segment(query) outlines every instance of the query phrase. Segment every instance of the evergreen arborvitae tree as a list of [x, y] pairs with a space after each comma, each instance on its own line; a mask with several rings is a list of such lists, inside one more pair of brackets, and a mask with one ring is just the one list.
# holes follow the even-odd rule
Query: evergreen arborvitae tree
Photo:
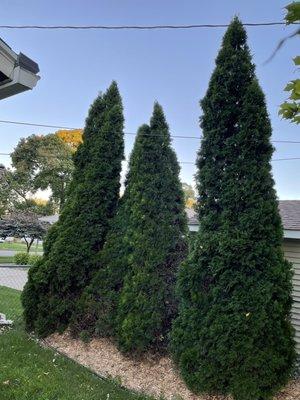
[[159, 104], [155, 103], [150, 126], [143, 126], [137, 137], [130, 164], [129, 181], [127, 189], [129, 201], [128, 227], [126, 231], [126, 238], [129, 251], [128, 261], [129, 267], [119, 299], [116, 322], [116, 335], [121, 350], [128, 352], [140, 353], [150, 349], [154, 350], [164, 347], [167, 342], [171, 322], [177, 311], [177, 304], [174, 294], [175, 278], [178, 267], [185, 256], [186, 250], [186, 232], [187, 228], [183, 194], [179, 177], [179, 168], [175, 153], [171, 147], [169, 131], [162, 108]]
[[236, 400], [268, 400], [288, 380], [295, 357], [293, 331], [290, 321], [291, 293], [291, 266], [284, 258], [282, 244], [283, 234], [270, 164], [273, 149], [270, 143], [271, 128], [263, 93], [256, 79], [246, 39], [246, 33], [240, 21], [236, 17], [227, 30], [205, 98], [201, 102], [203, 113], [201, 120], [203, 139], [198, 158], [199, 230], [196, 245], [189, 258], [180, 269], [178, 281], [178, 293], [180, 298], [179, 315], [173, 325], [171, 337], [171, 350], [186, 383], [194, 392], [231, 393]]
[[129, 247], [126, 232], [128, 228], [129, 213], [128, 204], [128, 192], [125, 188], [125, 192], [119, 203], [117, 213], [115, 216], [105, 244], [98, 257], [97, 264], [97, 272], [91, 281], [90, 285], [84, 290], [77, 307], [76, 312], [71, 321], [71, 329], [73, 334], [79, 335], [84, 339], [94, 336], [105, 337], [113, 337], [115, 333], [115, 319], [120, 290], [122, 289], [124, 278], [128, 271], [128, 267]]
[[130, 157], [127, 176], [126, 177], [124, 194], [120, 200], [117, 212], [115, 216], [105, 244], [99, 255], [97, 262], [98, 262], [97, 271], [90, 284], [84, 291], [78, 304], [78, 308], [71, 324], [72, 333], [76, 335], [80, 334], [81, 338], [89, 338], [93, 336], [108, 337], [114, 337], [116, 333], [115, 328], [117, 309], [120, 293], [123, 287], [125, 276], [129, 273], [129, 268], [131, 249], [129, 241], [129, 234], [130, 212], [131, 208], [130, 183], [129, 185], [132, 161], [136, 159], [136, 152], [139, 151], [139, 137], [145, 135], [151, 134], [149, 126], [145, 124], [139, 128], [132, 153]]
[[[45, 283], [46, 277], [46, 273], [43, 261], [43, 259], [40, 259], [29, 269], [28, 274], [28, 280], [25, 286], [21, 296], [22, 301], [24, 309], [23, 310], [23, 314], [27, 331], [34, 331], [35, 323], [38, 317], [38, 307], [39, 301], [42, 297], [46, 290]], [[50, 227], [47, 233], [47, 235], [43, 243], [44, 257], [45, 259], [47, 257], [51, 249], [53, 243], [55, 242], [59, 227], [58, 228], [59, 223], [56, 223]]]
[[[124, 121], [122, 103], [117, 85], [114, 81], [104, 95], [99, 95], [92, 105], [87, 118], [83, 136], [83, 144], [79, 146], [74, 159], [75, 169], [67, 200], [60, 217], [59, 221], [51, 231], [52, 243], [48, 245], [42, 261], [29, 274], [29, 280], [25, 287], [22, 297], [27, 328], [35, 330], [39, 335], [44, 336], [56, 330], [60, 331], [66, 328], [76, 307], [77, 302], [83, 290], [89, 283], [96, 269], [95, 257], [103, 247], [112, 218], [115, 214], [119, 196], [121, 164], [124, 152], [123, 131]], [[35, 310], [32, 310], [33, 300], [35, 301]]]
[[[140, 127], [130, 159], [124, 194], [120, 202], [119, 207], [103, 249], [99, 254], [98, 265], [98, 270], [90, 284], [85, 290], [79, 303], [78, 311], [72, 323], [72, 331], [76, 334], [80, 333], [82, 337], [101, 336], [115, 337], [117, 329], [118, 304], [125, 277], [131, 272], [131, 264], [134, 242], [132, 227], [136, 220], [132, 218], [132, 211], [137, 200], [137, 182], [140, 186], [140, 169], [147, 151], [146, 144], [151, 143], [151, 152], [144, 168], [146, 171], [149, 163], [156, 159], [152, 151], [161, 151], [157, 141], [161, 144], [165, 143], [167, 147], [164, 151], [169, 152], [165, 157], [168, 164], [167, 169], [171, 169], [172, 178], [175, 185], [169, 196], [169, 202], [173, 202], [174, 217], [170, 224], [180, 224], [175, 230], [173, 227], [174, 242], [175, 246], [173, 252], [174, 264], [167, 272], [171, 276], [167, 279], [174, 279], [174, 271], [186, 253], [186, 247], [185, 238], [178, 236], [178, 228], [182, 235], [186, 234], [181, 189], [178, 185], [178, 164], [174, 153], [170, 146], [168, 129], [160, 106], [155, 104], [155, 111], [159, 124], [157, 129], [152, 132], [149, 126], [145, 125]], [[150, 195], [158, 196], [161, 190], [161, 180], [152, 182]], [[169, 183], [173, 182], [169, 179], [165, 179], [163, 174], [161, 178]], [[174, 289], [174, 281], [171, 285], [167, 290]], [[169, 304], [175, 311], [174, 301]], [[175, 296], [171, 291], [166, 296]], [[160, 182], [153, 193], [156, 182]], [[171, 256], [168, 256], [170, 264], [172, 261]], [[153, 210], [153, 198], [150, 210]], [[147, 185], [142, 189], [147, 191]], [[157, 126], [154, 120], [154, 127]], [[152, 172], [148, 170], [149, 175]]]

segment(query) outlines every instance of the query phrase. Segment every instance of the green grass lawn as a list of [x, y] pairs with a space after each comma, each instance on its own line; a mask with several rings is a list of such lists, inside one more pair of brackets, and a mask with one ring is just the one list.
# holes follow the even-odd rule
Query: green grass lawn
[[42, 348], [35, 339], [30, 339], [24, 331], [22, 319], [22, 310], [20, 300], [20, 291], [0, 286], [0, 312], [5, 313], [8, 318], [15, 321], [13, 329], [0, 334], [0, 400], [146, 400], [150, 398], [124, 390], [113, 382], [101, 379], [94, 375], [89, 370], [49, 349]]
[[13, 263], [14, 263], [14, 257], [6, 256], [0, 256], [0, 264]]
[[[26, 252], [26, 244], [21, 242], [8, 243], [4, 242], [6, 243], [0, 243], [0, 250], [10, 250], [15, 251]], [[39, 245], [33, 244], [30, 251], [32, 252], [39, 251], [39, 252], [43, 251], [43, 247], [42, 244], [37, 244]]]

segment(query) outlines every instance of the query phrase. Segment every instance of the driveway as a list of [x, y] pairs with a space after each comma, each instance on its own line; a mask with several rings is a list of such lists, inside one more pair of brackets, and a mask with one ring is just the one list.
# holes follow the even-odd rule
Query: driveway
[[28, 268], [22, 267], [16, 267], [18, 266], [10, 267], [0, 266], [0, 286], [5, 286], [19, 290], [22, 290], [24, 286], [27, 281], [27, 278]]

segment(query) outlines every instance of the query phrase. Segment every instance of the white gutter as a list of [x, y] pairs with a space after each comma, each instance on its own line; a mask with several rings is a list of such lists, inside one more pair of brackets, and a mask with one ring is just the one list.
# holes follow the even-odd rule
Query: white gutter
[[1, 75], [0, 88], [0, 100], [8, 97], [34, 88], [40, 78], [36, 73], [38, 70], [38, 65], [27, 57], [21, 53], [18, 55], [4, 42], [0, 38], [0, 71]]
[[36, 85], [40, 77], [18, 66], [14, 68], [11, 77], [11, 81], [4, 84], [0, 86], [0, 100], [16, 94], [29, 90], [33, 89]]

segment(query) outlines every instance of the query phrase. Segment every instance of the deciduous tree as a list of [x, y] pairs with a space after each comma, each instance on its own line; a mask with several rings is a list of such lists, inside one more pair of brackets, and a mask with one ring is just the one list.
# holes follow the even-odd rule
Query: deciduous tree
[[63, 129], [65, 130], [60, 130], [55, 133], [58, 137], [70, 147], [73, 152], [75, 152], [80, 144], [82, 143], [83, 139], [83, 130], [81, 129]]
[[55, 206], [51, 200], [40, 199], [33, 196], [35, 189], [33, 186], [32, 181], [28, 180], [26, 175], [15, 170], [7, 169], [2, 165], [0, 168], [0, 217], [9, 214], [19, 212], [25, 212], [35, 213], [37, 218], [38, 216], [53, 214], [55, 211]]
[[26, 138], [21, 139], [11, 156], [14, 172], [18, 174], [19, 178], [31, 185], [32, 191], [51, 189], [51, 197], [60, 209], [64, 204], [66, 199], [66, 195], [71, 178], [73, 169], [72, 150], [64, 141], [54, 134], [46, 135], [32, 135]]
[[183, 193], [184, 191], [185, 204], [187, 208], [192, 208], [195, 206], [196, 202], [196, 196], [195, 191], [192, 186], [191, 184], [188, 184], [184, 182], [182, 183]]
[[37, 214], [33, 212], [28, 211], [20, 211], [7, 215], [0, 219], [0, 237], [4, 238], [11, 237], [24, 239], [27, 247], [27, 254], [29, 252], [34, 240], [42, 240], [46, 233], [48, 224], [39, 220]]
[[[278, 114], [283, 116], [282, 117], [291, 121], [295, 123], [300, 124], [300, 79], [298, 78], [290, 81], [285, 88], [285, 91], [290, 92], [289, 97], [281, 106]], [[287, 25], [300, 23], [300, 2], [296, 1], [289, 4], [285, 7], [287, 11], [285, 18]], [[295, 65], [299, 71], [300, 63], [300, 54], [293, 59]], [[298, 28], [290, 37], [300, 36], [300, 28]], [[282, 46], [286, 39], [284, 39], [279, 43], [278, 48]]]

